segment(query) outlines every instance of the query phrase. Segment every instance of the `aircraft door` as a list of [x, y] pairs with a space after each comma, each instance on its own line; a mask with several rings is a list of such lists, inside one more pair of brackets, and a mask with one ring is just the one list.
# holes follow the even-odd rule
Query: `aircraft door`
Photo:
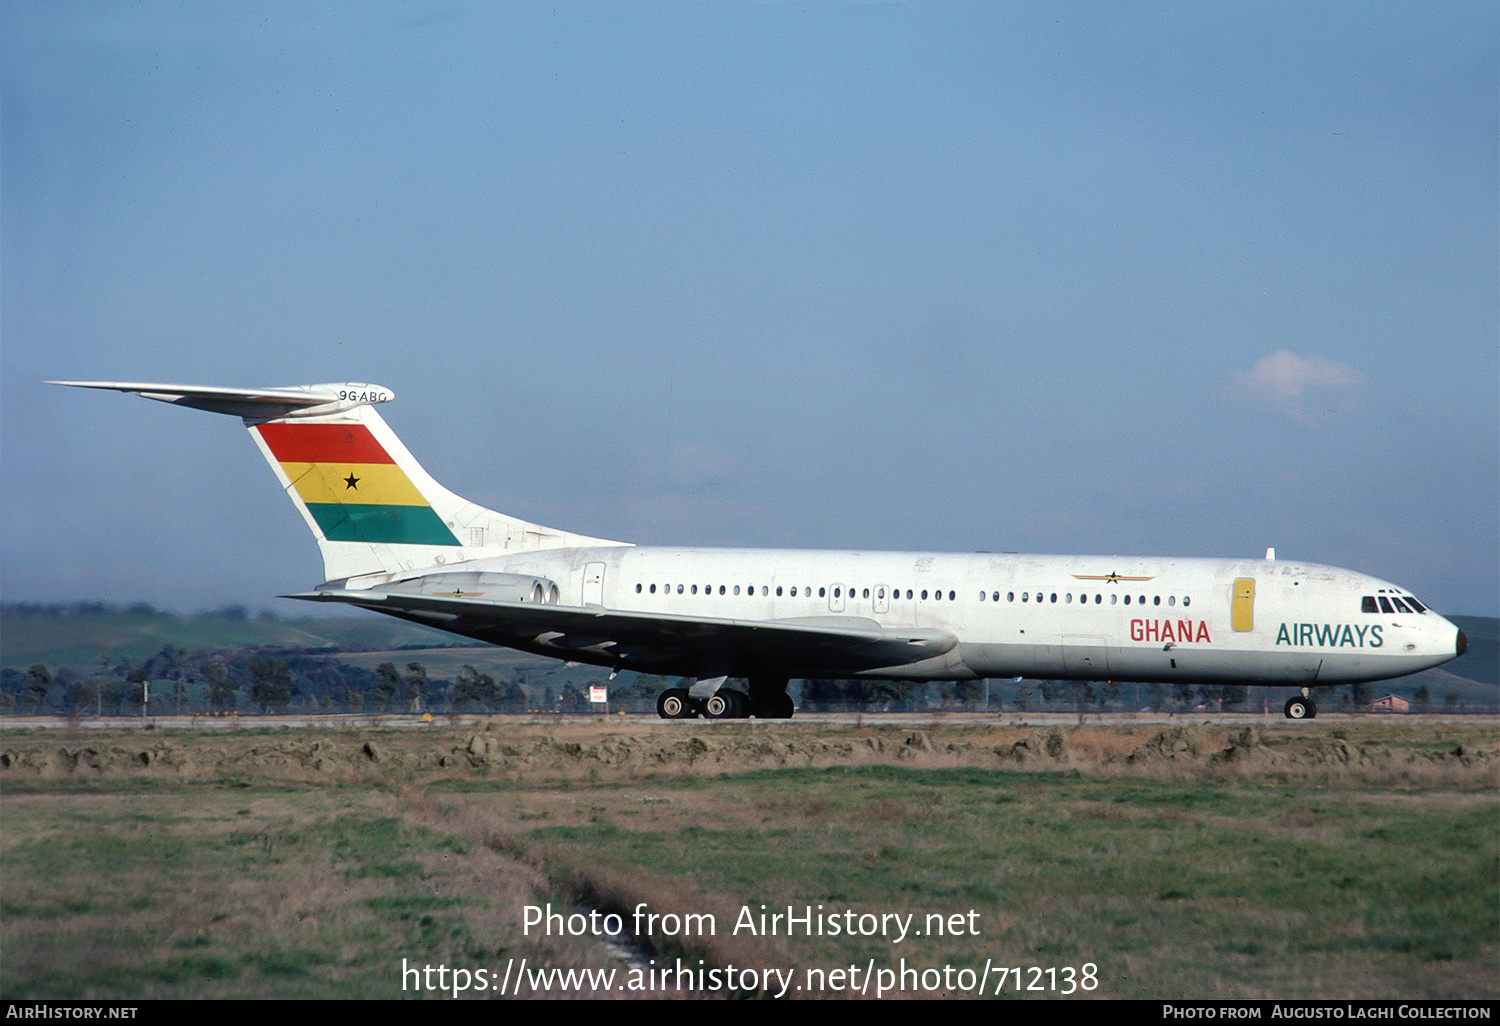
[[840, 583], [833, 583], [829, 590], [829, 607], [831, 612], [843, 612], [845, 603], [844, 595], [845, 589]]
[[887, 613], [889, 610], [889, 592], [885, 585], [879, 583], [874, 590], [874, 603], [873, 608], [875, 613]]
[[1234, 581], [1231, 615], [1232, 629], [1238, 632], [1247, 632], [1253, 630], [1254, 622], [1254, 606], [1255, 580], [1251, 578], [1241, 578]]
[[604, 605], [603, 594], [603, 584], [606, 564], [602, 562], [592, 562], [587, 564], [584, 571], [582, 593], [582, 604], [586, 606], [600, 606]]

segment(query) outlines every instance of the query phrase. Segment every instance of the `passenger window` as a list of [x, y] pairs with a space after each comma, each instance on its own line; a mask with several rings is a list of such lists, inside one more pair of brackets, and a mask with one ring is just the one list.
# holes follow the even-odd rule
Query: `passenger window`
[[639, 582], [635, 587], [636, 594], [639, 594], [643, 591], [642, 586]]
[[1183, 606], [1186, 607], [1190, 605], [1190, 597], [1184, 595], [1183, 600]]
[[781, 597], [783, 593], [783, 589], [782, 586], [777, 586], [775, 593], [777, 597]]
[[1050, 597], [1050, 601], [1055, 604], [1058, 599], [1057, 593], [1052, 593]]
[[[1110, 603], [1111, 605], [1115, 605], [1118, 600], [1118, 595], [1112, 593]], [[1128, 603], [1128, 597], [1127, 600]]]
[[948, 594], [948, 599], [953, 602], [956, 598], [956, 594], [954, 591], [950, 590]]
[[933, 595], [934, 601], [941, 601], [943, 596], [941, 590], [934, 590]]
[[1007, 592], [1007, 602], [1014, 602], [1014, 592]]
[[684, 590], [684, 586], [680, 584], [676, 586], [676, 590], [677, 594], [683, 594]]
[[1023, 592], [1021, 599], [1023, 603], [1029, 602], [1029, 592]]
[[1124, 599], [1124, 604], [1127, 606], [1131, 604], [1131, 596], [1125, 594]]
[[999, 601], [999, 595], [998, 591], [992, 592], [992, 601], [997, 602]]
[[826, 597], [826, 590], [824, 587], [820, 587], [818, 591], [819, 598]]
[[1142, 605], [1146, 605], [1146, 597], [1143, 595], [1138, 597], [1138, 604]]
[[869, 598], [870, 593], [868, 588], [862, 589], [862, 598]]
[[1152, 604], [1156, 606], [1160, 606], [1161, 602], [1161, 598], [1159, 595], [1153, 597], [1153, 600]]
[[1168, 606], [1175, 606], [1176, 602], [1175, 596], [1169, 596], [1168, 601]]
[[698, 593], [698, 586], [695, 584], [690, 587], [690, 594], [695, 595]]
[[789, 589], [789, 593], [790, 597], [797, 597], [797, 588], [794, 586]]
[[1380, 596], [1378, 600], [1380, 607], [1380, 611], [1386, 613], [1393, 613], [1394, 611], [1389, 601], [1384, 596]]
[[911, 589], [907, 589], [905, 593], [905, 598], [909, 600], [913, 598], [913, 592]]
[[651, 584], [649, 589], [650, 593], [654, 595], [657, 590], [657, 584]]

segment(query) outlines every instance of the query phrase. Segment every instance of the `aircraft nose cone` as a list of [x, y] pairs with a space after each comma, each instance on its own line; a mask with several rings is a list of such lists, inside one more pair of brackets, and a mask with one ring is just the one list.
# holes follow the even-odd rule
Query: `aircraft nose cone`
[[1458, 630], [1456, 640], [1456, 656], [1462, 656], [1465, 652], [1467, 648], [1467, 639], [1465, 634], [1462, 630]]

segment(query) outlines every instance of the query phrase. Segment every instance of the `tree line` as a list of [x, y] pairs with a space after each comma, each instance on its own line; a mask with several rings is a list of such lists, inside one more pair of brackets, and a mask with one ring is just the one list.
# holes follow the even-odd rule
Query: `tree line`
[[[521, 713], [535, 711], [582, 713], [600, 711], [588, 698], [589, 685], [607, 685], [603, 679], [584, 681], [529, 680], [525, 668], [500, 677], [466, 664], [450, 678], [432, 678], [422, 661], [385, 662], [370, 670], [328, 657], [326, 651], [245, 649], [228, 652], [191, 652], [169, 645], [143, 662], [101, 660], [90, 668], [34, 666], [0, 671], [0, 715], [140, 715], [149, 690], [151, 714], [232, 713]], [[1048, 711], [1107, 712], [1260, 711], [1263, 699], [1238, 686], [1037, 680], [936, 682], [832, 679], [792, 681], [791, 691], [799, 709], [815, 712]], [[694, 678], [671, 678], [641, 673], [608, 684], [609, 710], [650, 714], [665, 687], [690, 687]], [[1370, 709], [1373, 687], [1365, 683], [1322, 693], [1331, 710]], [[1414, 694], [1413, 712], [1437, 711], [1439, 703], [1424, 684]], [[1459, 696], [1450, 690], [1441, 700], [1442, 711], [1458, 711]], [[732, 678], [727, 685], [748, 692], [748, 682]]]

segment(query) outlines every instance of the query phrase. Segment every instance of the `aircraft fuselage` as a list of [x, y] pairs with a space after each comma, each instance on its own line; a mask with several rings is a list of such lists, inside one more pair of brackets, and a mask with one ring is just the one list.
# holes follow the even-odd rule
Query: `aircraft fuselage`
[[[447, 568], [537, 575], [558, 582], [560, 604], [683, 617], [799, 623], [870, 621], [887, 630], [914, 628], [952, 633], [958, 643], [942, 654], [876, 668], [853, 663], [836, 673], [852, 677], [950, 679], [997, 677], [1312, 685], [1378, 680], [1413, 673], [1454, 658], [1464, 647], [1457, 627], [1433, 611], [1383, 611], [1379, 599], [1410, 601], [1409, 593], [1388, 582], [1348, 570], [1293, 561], [799, 550], [691, 549], [610, 546], [601, 548], [559, 549], [477, 560]], [[620, 652], [563, 651], [523, 640], [509, 645], [582, 662], [690, 674], [702, 670], [693, 660], [676, 660], [653, 653], [637, 661]], [[738, 655], [734, 665], [713, 668], [734, 675], [827, 676], [836, 672], [825, 663], [800, 667], [768, 651]]]

